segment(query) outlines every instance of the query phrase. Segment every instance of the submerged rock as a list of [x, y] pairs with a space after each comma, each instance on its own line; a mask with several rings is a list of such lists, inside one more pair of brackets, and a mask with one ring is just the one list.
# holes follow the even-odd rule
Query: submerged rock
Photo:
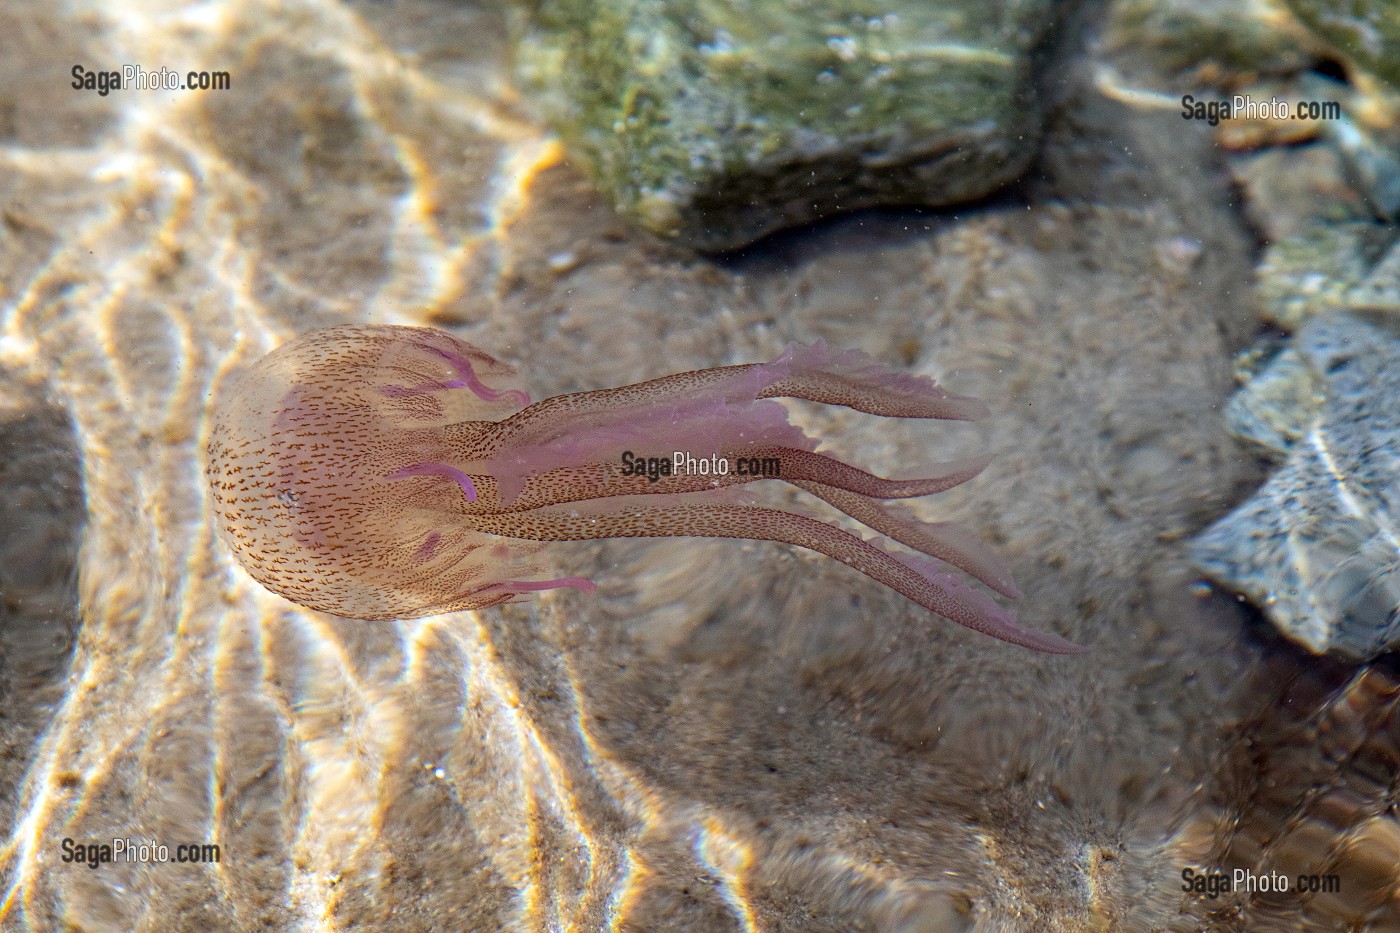
[[1342, 158], [1334, 149], [1322, 142], [1308, 144], [1268, 146], [1259, 150], [1228, 153], [1226, 161], [1233, 178], [1243, 193], [1243, 211], [1266, 244], [1277, 244], [1288, 238], [1311, 233], [1312, 229], [1371, 220], [1360, 197], [1347, 197], [1351, 192]]
[[1393, 0], [1287, 0], [1287, 5], [1308, 26], [1327, 41], [1351, 63], [1400, 87], [1400, 15]]
[[[1390, 94], [1362, 92], [1344, 96], [1344, 111], [1389, 114], [1390, 126], [1366, 126], [1348, 117], [1321, 122], [1319, 153], [1328, 153], [1339, 171], [1328, 171], [1320, 160], [1313, 163], [1321, 170], [1310, 177], [1296, 157], [1283, 157], [1276, 166], [1292, 173], [1292, 179], [1269, 181], [1259, 172], [1247, 187], [1255, 209], [1262, 208], [1265, 229], [1278, 226], [1300, 228], [1272, 242], [1258, 267], [1258, 294], [1264, 319], [1294, 332], [1311, 317], [1332, 311], [1400, 312], [1400, 246], [1394, 221], [1400, 217], [1400, 98]], [[1312, 214], [1276, 224], [1278, 209]], [[1281, 180], [1284, 197], [1269, 192]], [[1326, 88], [1327, 83], [1309, 82], [1314, 89]], [[1317, 197], [1308, 199], [1308, 188]]]
[[1322, 376], [1292, 343], [1264, 340], [1261, 345], [1243, 354], [1239, 365], [1241, 381], [1247, 383], [1246, 389], [1235, 394], [1227, 404], [1225, 412], [1227, 424], [1236, 436], [1252, 441], [1281, 458], [1287, 455], [1294, 443], [1303, 437], [1321, 401]]
[[1211, 74], [1279, 74], [1306, 67], [1320, 44], [1279, 0], [1114, 0], [1109, 9], [1104, 36], [1107, 49], [1125, 64], [1137, 67], [1144, 58], [1171, 73], [1206, 67]]
[[707, 251], [738, 247], [779, 228], [866, 205], [947, 204], [976, 198], [1019, 176], [1033, 155], [1039, 130], [1028, 52], [1048, 27], [1053, 9], [1047, 0], [989, 4], [970, 0], [855, 2], [776, 0], [718, 3], [701, 0], [541, 0], [522, 5], [517, 60], [521, 77], [539, 92], [544, 108], [572, 152], [582, 159], [621, 214], [653, 232]]
[[1400, 310], [1400, 250], [1393, 227], [1374, 223], [1360, 222], [1335, 225], [1317, 225], [1299, 234], [1285, 238], [1268, 249], [1258, 269], [1258, 292], [1263, 318], [1288, 330], [1297, 330], [1310, 318], [1331, 311], [1371, 311]]
[[1240, 412], [1247, 412], [1262, 429], [1242, 432], [1287, 454], [1285, 462], [1251, 499], [1206, 531], [1193, 545], [1193, 559], [1207, 574], [1253, 600], [1285, 635], [1316, 653], [1331, 652], [1351, 658], [1369, 658], [1400, 645], [1400, 339], [1390, 330], [1349, 314], [1331, 312], [1308, 321], [1293, 342], [1245, 386], [1231, 406], [1238, 430]]

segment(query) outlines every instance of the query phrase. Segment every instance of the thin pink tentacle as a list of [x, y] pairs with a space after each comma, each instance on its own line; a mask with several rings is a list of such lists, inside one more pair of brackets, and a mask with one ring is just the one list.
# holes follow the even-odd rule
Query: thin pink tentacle
[[509, 400], [523, 406], [529, 406], [530, 398], [528, 393], [519, 389], [501, 390], [494, 390], [484, 384], [476, 374], [470, 362], [463, 356], [435, 346], [427, 346], [424, 348], [448, 362], [457, 374], [458, 378], [443, 384], [443, 388], [466, 388], [485, 401]]
[[508, 591], [513, 593], [526, 592], [533, 592], [559, 588], [572, 588], [584, 593], [593, 593], [596, 589], [596, 584], [582, 577], [567, 577], [543, 581], [506, 581], [489, 585], [477, 591], [478, 595], [498, 591]]
[[[382, 382], [376, 386], [380, 394], [395, 399], [411, 398], [454, 389], [468, 389], [478, 398], [487, 402], [505, 401], [522, 408], [530, 403], [530, 395], [519, 388], [497, 389], [488, 385], [479, 374], [469, 355], [473, 353], [492, 378], [510, 379], [515, 376], [514, 370], [499, 363], [480, 351], [444, 333], [427, 329], [384, 325], [377, 326], [367, 325], [355, 329], [367, 343], [379, 340], [382, 351], [375, 364], [381, 367], [381, 380], [393, 373], [411, 377], [425, 375], [433, 368], [414, 358], [415, 353], [426, 353], [447, 363], [456, 377], [448, 380], [428, 379], [408, 386]], [[333, 328], [321, 333], [334, 340], [334, 334], [349, 334], [350, 330]], [[308, 342], [316, 339], [314, 333], [307, 336]]]
[[437, 476], [452, 480], [460, 486], [468, 502], [475, 502], [479, 496], [471, 477], [461, 470], [446, 463], [434, 462], [427, 462], [401, 468], [389, 474], [384, 478], [392, 480], [418, 476]]

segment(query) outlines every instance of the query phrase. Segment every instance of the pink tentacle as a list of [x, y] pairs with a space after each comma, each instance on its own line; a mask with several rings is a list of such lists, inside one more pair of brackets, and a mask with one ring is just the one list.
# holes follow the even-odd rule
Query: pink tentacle
[[392, 480], [418, 476], [437, 476], [453, 480], [460, 486], [468, 502], [475, 502], [478, 497], [477, 490], [470, 476], [459, 469], [448, 464], [436, 462], [428, 462], [401, 468], [387, 475], [386, 479]]
[[530, 396], [525, 391], [516, 389], [504, 390], [494, 390], [485, 385], [477, 376], [469, 360], [459, 354], [434, 346], [425, 346], [426, 349], [449, 363], [457, 374], [459, 378], [443, 384], [443, 388], [466, 388], [485, 401], [509, 400], [523, 406], [529, 406]]
[[820, 483], [796, 482], [798, 486], [827, 502], [850, 517], [916, 551], [939, 559], [966, 572], [1003, 595], [1016, 600], [1023, 595], [1015, 583], [1010, 570], [992, 548], [966, 529], [954, 523], [925, 523], [910, 515], [899, 514], [890, 507], [861, 495]]
[[566, 577], [544, 581], [506, 581], [481, 588], [477, 593], [482, 594], [499, 591], [515, 593], [540, 591], [558, 588], [572, 588], [584, 593], [593, 593], [597, 585], [583, 577]]
[[458, 375], [455, 380], [426, 382], [414, 386], [386, 385], [379, 387], [379, 393], [391, 398], [407, 398], [446, 390], [466, 388], [483, 400], [490, 402], [506, 400], [521, 406], [528, 406], [530, 402], [529, 394], [518, 389], [495, 390], [485, 385], [476, 374], [469, 360], [461, 356], [434, 346], [423, 346], [424, 349], [446, 360]]

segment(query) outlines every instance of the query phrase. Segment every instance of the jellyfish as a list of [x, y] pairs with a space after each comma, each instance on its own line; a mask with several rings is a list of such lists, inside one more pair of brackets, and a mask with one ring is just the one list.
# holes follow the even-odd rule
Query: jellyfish
[[[514, 370], [477, 348], [435, 329], [380, 325], [347, 325], [309, 332], [286, 343], [234, 378], [214, 410], [206, 468], [216, 523], [237, 560], [261, 585], [301, 606], [355, 619], [388, 620], [493, 606], [553, 587], [592, 592], [595, 584], [579, 577], [540, 579], [548, 542], [627, 537], [717, 537], [783, 542], [833, 557], [945, 619], [1043, 653], [1075, 653], [1084, 649], [1057, 636], [1024, 628], [991, 594], [1020, 597], [1008, 571], [992, 549], [957, 524], [924, 522], [884, 501], [936, 494], [973, 478], [989, 463], [985, 455], [951, 460], [914, 479], [885, 479], [818, 452], [818, 441], [790, 423], [779, 397], [799, 398], [891, 418], [974, 420], [988, 413], [982, 402], [945, 391], [928, 379], [892, 371], [859, 352], [791, 344], [776, 361], [685, 372], [622, 387], [564, 394], [531, 403]], [[807, 514], [756, 505], [738, 498], [734, 486], [765, 480], [789, 482], [877, 533], [869, 539]], [[953, 567], [986, 585], [970, 585]]]

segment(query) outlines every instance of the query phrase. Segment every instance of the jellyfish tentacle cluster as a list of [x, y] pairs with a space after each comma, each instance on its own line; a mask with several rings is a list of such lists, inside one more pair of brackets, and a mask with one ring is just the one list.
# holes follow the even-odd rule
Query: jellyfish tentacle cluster
[[[773, 362], [696, 370], [617, 388], [560, 395], [531, 404], [514, 371], [481, 350], [436, 330], [395, 326], [349, 325], [303, 334], [237, 376], [217, 405], [206, 463], [217, 523], [238, 560], [265, 587], [301, 605], [353, 618], [388, 619], [491, 606], [556, 586], [593, 590], [582, 578], [541, 579], [540, 555], [549, 542], [620, 537], [702, 536], [768, 540], [804, 547], [837, 559], [948, 620], [1039, 652], [1075, 653], [1079, 645], [1018, 625], [1012, 612], [949, 568], [961, 570], [1007, 598], [1021, 595], [994, 550], [957, 525], [924, 522], [884, 501], [939, 493], [979, 475], [989, 459], [979, 455], [936, 465], [921, 479], [885, 479], [815, 451], [819, 443], [791, 423], [777, 397], [798, 398], [894, 418], [973, 420], [987, 414], [982, 402], [945, 391], [928, 379], [894, 372], [858, 352], [794, 346]], [[737, 501], [734, 486], [767, 479], [787, 481], [912, 551], [893, 550], [809, 515]]]

